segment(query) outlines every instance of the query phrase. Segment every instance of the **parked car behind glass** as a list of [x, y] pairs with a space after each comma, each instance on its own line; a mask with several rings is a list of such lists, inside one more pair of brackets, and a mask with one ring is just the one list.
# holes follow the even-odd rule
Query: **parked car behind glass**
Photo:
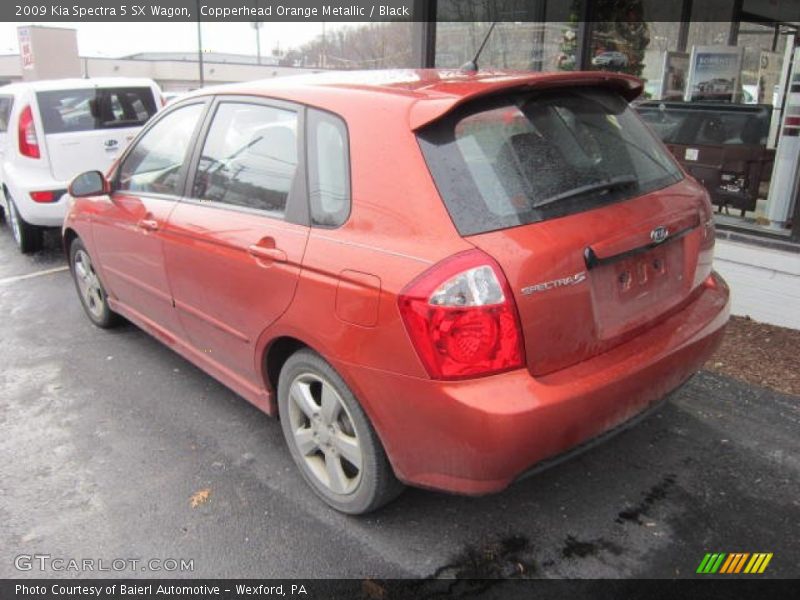
[[67, 204], [63, 199], [69, 180], [79, 173], [88, 169], [106, 170], [138, 130], [161, 106], [160, 91], [153, 81], [146, 79], [107, 78], [103, 79], [70, 79], [16, 83], [0, 87], [0, 207], [6, 216], [20, 252], [34, 252], [42, 245], [42, 228], [62, 226]]
[[716, 348], [728, 315], [728, 290], [711, 268], [714, 236], [711, 205], [703, 188], [685, 174], [627, 104], [642, 91], [638, 79], [611, 74], [526, 74], [420, 70], [334, 74], [228, 86], [197, 92], [167, 107], [144, 128], [108, 175], [89, 171], [72, 182], [74, 201], [64, 223], [64, 238], [79, 296], [89, 318], [102, 328], [125, 316], [268, 413], [278, 415], [293, 460], [312, 489], [331, 506], [348, 513], [364, 513], [390, 501], [406, 484], [470, 494], [497, 492], [536, 467], [614, 431], [660, 401], [697, 371]]
[[624, 67], [628, 65], [628, 58], [625, 53], [617, 51], [604, 51], [592, 58], [592, 65], [597, 66]]

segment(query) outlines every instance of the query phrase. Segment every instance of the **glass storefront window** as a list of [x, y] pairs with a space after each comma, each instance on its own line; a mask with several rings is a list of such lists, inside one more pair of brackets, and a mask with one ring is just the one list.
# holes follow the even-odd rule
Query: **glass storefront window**
[[[498, 5], [493, 3], [491, 8], [506, 14], [514, 14], [520, 21], [508, 22], [498, 22], [481, 55], [479, 62], [480, 68], [501, 68], [540, 71], [551, 71], [575, 65], [575, 45], [577, 38], [577, 9], [573, 10], [573, 2], [534, 0], [506, 0]], [[474, 58], [476, 52], [490, 28], [491, 22], [483, 2], [466, 2], [462, 0], [440, 0], [437, 5], [436, 66], [442, 68], [457, 68]]]
[[[571, 62], [574, 66], [574, 50], [568, 59], [564, 49], [564, 39], [575, 41], [576, 29], [571, 23], [537, 22], [527, 23], [498, 23], [480, 57], [479, 66], [483, 69], [497, 68], [518, 70], [549, 71], [557, 70], [559, 66]], [[440, 22], [437, 27], [436, 66], [440, 68], [457, 68], [473, 59], [491, 25], [489, 22]]]
[[666, 51], [677, 51], [680, 28], [680, 3], [666, 3], [661, 0], [642, 0], [620, 3], [609, 0], [600, 0], [593, 5], [593, 15], [595, 22], [591, 25], [589, 45], [590, 59], [589, 69], [626, 73], [642, 78], [645, 82], [645, 95], [649, 98], [660, 98], [662, 76]]
[[[438, 0], [435, 66], [456, 68], [471, 60], [498, 14], [505, 19], [513, 13], [517, 22], [498, 21], [479, 60], [480, 69], [515, 69], [537, 71], [572, 71], [580, 68], [631, 74], [644, 80], [644, 97], [636, 101], [659, 100], [652, 104], [674, 104], [676, 111], [683, 107], [714, 113], [758, 110], [759, 118], [771, 123], [771, 128], [762, 127], [756, 137], [742, 119], [723, 123], [726, 137], [721, 144], [695, 142], [690, 149], [690, 166], [715, 174], [727, 191], [717, 203], [723, 213], [734, 207], [751, 227], [767, 220], [767, 199], [779, 124], [782, 118], [779, 105], [775, 109], [743, 105], [776, 105], [787, 44], [793, 44], [798, 23], [779, 18], [778, 2], [769, 3], [774, 15], [759, 13], [761, 5], [752, 0], [693, 0], [687, 3], [658, 0], [485, 0]], [[732, 167], [723, 169], [713, 150], [719, 146], [728, 154], [740, 152], [739, 146], [759, 155], [759, 169], [740, 173]], [[743, 199], [728, 202], [738, 184]], [[589, 11], [591, 22], [579, 22]]]
[[743, 102], [750, 103], [774, 104], [777, 94], [777, 81], [782, 65], [786, 41], [786, 36], [779, 34], [776, 39], [775, 26], [753, 23], [742, 23], [740, 27], [737, 45], [745, 48], [742, 69]]

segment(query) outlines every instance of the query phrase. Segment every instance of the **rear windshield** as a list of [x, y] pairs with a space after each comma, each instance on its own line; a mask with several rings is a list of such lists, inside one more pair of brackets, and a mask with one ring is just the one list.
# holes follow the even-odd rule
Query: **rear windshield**
[[704, 105], [700, 103], [685, 104], [663, 103], [648, 103], [637, 108], [638, 112], [664, 142], [679, 145], [766, 145], [769, 132], [772, 107], [765, 105], [748, 106], [726, 105]]
[[471, 104], [418, 132], [418, 139], [427, 163], [454, 223], [462, 236], [531, 223], [584, 211], [662, 188], [680, 180], [683, 176], [676, 164], [620, 96], [603, 90], [585, 88], [541, 93], [523, 93]]
[[137, 127], [143, 125], [157, 110], [152, 90], [147, 87], [126, 87], [120, 88], [86, 89], [46, 91], [37, 93], [37, 98], [45, 134], [95, 130], [126, 127]]

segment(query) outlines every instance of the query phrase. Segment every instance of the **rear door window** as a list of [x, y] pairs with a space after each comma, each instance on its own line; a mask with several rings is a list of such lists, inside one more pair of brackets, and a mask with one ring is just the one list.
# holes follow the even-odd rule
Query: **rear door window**
[[197, 199], [262, 210], [276, 217], [283, 218], [298, 164], [298, 114], [291, 110], [252, 103], [222, 102], [217, 109], [202, 150], [192, 188], [192, 196]]
[[584, 211], [662, 188], [680, 180], [683, 176], [676, 164], [620, 96], [606, 90], [582, 88], [538, 93], [521, 93], [470, 104], [419, 132], [418, 139], [427, 163], [453, 221], [463, 236], [531, 223]]
[[0, 96], [0, 133], [4, 133], [7, 132], [10, 117], [13, 104], [13, 96]]
[[152, 89], [148, 87], [121, 87], [115, 88], [57, 90], [37, 92], [37, 100], [45, 134], [50, 134], [141, 126], [158, 110]]

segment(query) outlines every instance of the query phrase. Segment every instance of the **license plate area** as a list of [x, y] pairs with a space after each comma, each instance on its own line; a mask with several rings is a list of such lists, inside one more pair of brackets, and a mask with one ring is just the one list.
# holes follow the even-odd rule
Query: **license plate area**
[[625, 259], [613, 264], [615, 276], [617, 283], [617, 296], [623, 302], [632, 302], [638, 296], [650, 294], [654, 288], [662, 284], [667, 277], [669, 271], [667, 261], [666, 252], [659, 248], [643, 254]]
[[684, 240], [678, 239], [661, 246], [600, 265], [590, 271], [595, 321], [599, 337], [605, 340], [615, 337], [651, 321], [679, 302], [682, 297], [683, 284]]

